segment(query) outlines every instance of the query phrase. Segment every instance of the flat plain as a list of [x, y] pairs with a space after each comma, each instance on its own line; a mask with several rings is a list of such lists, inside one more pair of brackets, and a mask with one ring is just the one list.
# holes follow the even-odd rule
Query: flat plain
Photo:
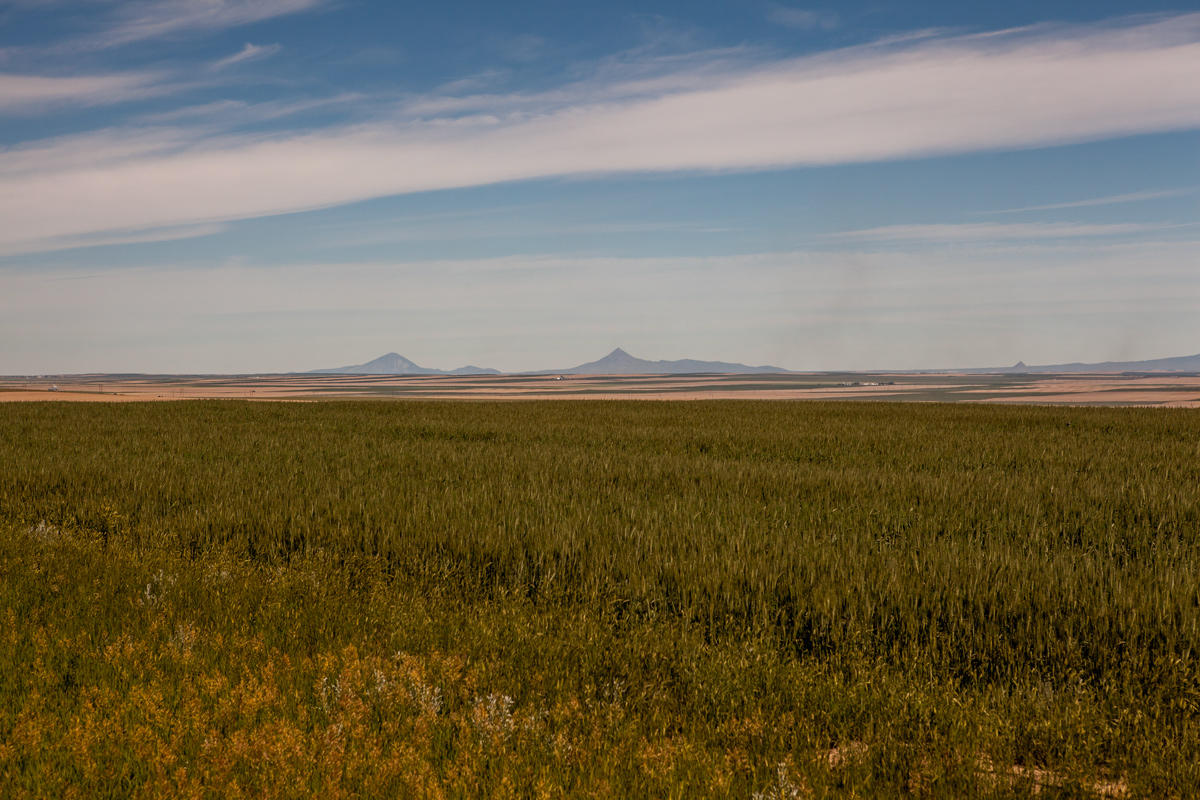
[[0, 408], [0, 795], [15, 797], [564, 797], [1190, 797], [1200, 779], [1200, 419], [1193, 410], [931, 403], [463, 401], [404, 402], [11, 403]]
[[471, 399], [679, 399], [875, 400], [896, 401], [1018, 403], [1082, 405], [1132, 405], [1200, 407], [1200, 373], [1079, 374], [853, 373], [787, 373], [747, 375], [582, 375], [412, 376], [321, 375], [304, 374], [221, 376], [84, 375], [29, 378], [0, 378], [0, 401], [40, 400], [87, 401], [169, 400], [211, 398], [266, 400], [301, 400], [350, 398]]

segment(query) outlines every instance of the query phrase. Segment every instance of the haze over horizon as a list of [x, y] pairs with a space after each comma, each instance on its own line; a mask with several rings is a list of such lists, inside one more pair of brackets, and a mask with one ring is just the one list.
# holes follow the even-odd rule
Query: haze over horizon
[[797, 370], [924, 369], [1148, 360], [1200, 353], [1200, 17], [1193, 2], [877, 3], [682, 2], [482, 5], [454, 0], [427, 9], [375, 0], [0, 1], [0, 374], [296, 372], [398, 352], [418, 363], [532, 372], [622, 348], [647, 358], [774, 364]]

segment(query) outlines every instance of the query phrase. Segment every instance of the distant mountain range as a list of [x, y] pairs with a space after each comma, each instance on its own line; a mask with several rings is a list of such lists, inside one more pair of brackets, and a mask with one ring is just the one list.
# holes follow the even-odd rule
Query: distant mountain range
[[[524, 374], [675, 374], [698, 373], [783, 373], [789, 370], [771, 366], [749, 366], [738, 363], [693, 360], [689, 359], [670, 361], [666, 360], [652, 361], [636, 358], [618, 348], [602, 359], [566, 369], [538, 371]], [[449, 371], [422, 367], [395, 352], [360, 365], [314, 370], [307, 374], [407, 375], [487, 375], [502, 374], [498, 370], [469, 366]]]
[[346, 374], [369, 375], [490, 375], [501, 374], [498, 370], [468, 366], [449, 371], [421, 367], [403, 356], [393, 352], [363, 364], [336, 368], [312, 370], [309, 374]]
[[955, 370], [955, 372], [976, 373], [1107, 373], [1130, 372], [1200, 372], [1200, 354], [1197, 355], [1125, 362], [1075, 363], [1052, 365], [1028, 366], [1021, 361], [1011, 367]]
[[541, 371], [533, 374], [677, 374], [700, 373], [784, 373], [788, 370], [772, 366], [749, 366], [739, 363], [712, 361], [703, 361], [690, 359], [649, 361], [632, 356], [619, 347], [606, 356], [598, 360], [567, 369]]
[[[522, 373], [536, 375], [563, 374], [592, 374], [597, 375], [726, 373], [730, 374], [785, 373], [789, 370], [773, 366], [749, 366], [739, 363], [687, 359], [651, 361], [634, 357], [618, 347], [601, 359], [570, 368]], [[1200, 372], [1200, 354], [1189, 356], [1125, 362], [1078, 363], [1032, 366], [1019, 362], [1011, 367], [923, 370], [919, 372], [985, 374], [1166, 372]], [[422, 367], [394, 352], [363, 364], [336, 368], [314, 370], [307, 374], [402, 375], [497, 375], [504, 374], [495, 369], [467, 366], [450, 371]]]

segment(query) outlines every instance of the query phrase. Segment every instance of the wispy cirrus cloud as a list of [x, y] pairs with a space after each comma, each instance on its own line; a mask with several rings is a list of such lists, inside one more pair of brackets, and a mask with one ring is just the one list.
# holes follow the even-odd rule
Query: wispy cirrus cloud
[[247, 42], [240, 51], [217, 61], [211, 66], [215, 70], [220, 70], [244, 62], [260, 60], [271, 56], [279, 52], [282, 48], [281, 44], [257, 45]]
[[172, 35], [187, 31], [209, 31], [237, 27], [280, 16], [309, 10], [323, 4], [326, 0], [138, 0], [121, 4], [104, 30], [87, 40], [91, 45], [106, 47]]
[[797, 8], [776, 4], [772, 4], [767, 11], [767, 19], [772, 22], [784, 26], [801, 30], [810, 30], [817, 29], [830, 30], [838, 26], [839, 20], [837, 15], [831, 12], [804, 8]]
[[549, 89], [535, 92], [491, 93], [483, 91], [489, 84], [501, 81], [506, 74], [493, 71], [456, 80], [429, 93], [405, 98], [399, 108], [400, 116], [407, 119], [439, 119], [465, 117], [473, 114], [485, 117], [514, 119], [517, 115], [545, 115], [574, 108], [622, 104], [704, 89], [727, 82], [733, 76], [750, 73], [755, 66], [763, 66], [752, 49], [736, 47], [652, 56], [624, 53], [604, 59], [595, 65], [591, 76]]
[[475, 97], [462, 106], [452, 97], [412, 104], [390, 119], [313, 131], [213, 137], [202, 128], [183, 146], [189, 130], [160, 134], [171, 142], [158, 151], [64, 166], [55, 149], [78, 146], [67, 140], [39, 151], [0, 152], [0, 178], [8, 190], [0, 198], [0, 248], [11, 253], [45, 239], [115, 230], [192, 225], [331, 206], [379, 196], [537, 178], [646, 172], [747, 170], [927, 157], [975, 151], [1035, 147], [1200, 127], [1200, 13], [1096, 26], [1058, 26], [962, 37], [934, 37], [766, 63], [715, 58], [716, 68], [685, 59], [654, 74], [536, 95]]
[[104, 75], [76, 76], [43, 76], [0, 73], [0, 113], [32, 113], [67, 105], [82, 106], [104, 105], [140, 99], [166, 91], [159, 74], [151, 72], [127, 72]]
[[1146, 201], [1171, 197], [1175, 197], [1195, 191], [1195, 189], [1171, 189], [1167, 190], [1150, 190], [1091, 198], [1074, 201], [997, 210], [985, 212], [974, 212], [978, 214], [1007, 214], [1049, 210], [1088, 207]]
[[1071, 239], [1144, 234], [1186, 227], [1196, 227], [1192, 224], [1156, 223], [1122, 223], [1096, 224], [1061, 222], [1034, 222], [1030, 223], [967, 223], [911, 224], [886, 226], [828, 234], [821, 237], [825, 241], [864, 242], [923, 242], [928, 243], [949, 242], [992, 242], [1020, 240]]
[[301, 114], [319, 109], [327, 109], [337, 107], [352, 107], [364, 100], [363, 95], [347, 92], [331, 96], [292, 100], [274, 100], [259, 102], [225, 99], [197, 105], [184, 106], [167, 111], [142, 114], [136, 118], [139, 123], [152, 128], [187, 124], [189, 128], [172, 127], [171, 131], [191, 135], [193, 142], [199, 125], [206, 125], [215, 130], [224, 130]]
[[183, 239], [191, 239], [223, 232], [227, 226], [220, 223], [201, 223], [201, 224], [149, 229], [141, 229], [134, 231], [107, 231], [96, 233], [73, 235], [43, 240], [34, 247], [25, 249], [25, 253], [56, 251], [93, 247], [171, 241]]

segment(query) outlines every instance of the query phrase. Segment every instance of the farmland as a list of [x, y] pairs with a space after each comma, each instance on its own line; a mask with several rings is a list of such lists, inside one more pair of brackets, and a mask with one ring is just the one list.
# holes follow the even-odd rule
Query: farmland
[[106, 374], [0, 378], [0, 402], [40, 400], [103, 402], [212, 399], [274, 400], [385, 399], [522, 400], [555, 399], [624, 399], [857, 400], [1061, 404], [1067, 405], [1200, 407], [1200, 375], [1185, 372], [1028, 374], [880, 373], [829, 372], [760, 374], [490, 375], [473, 376], [419, 375], [116, 375]]
[[203, 400], [173, 403], [10, 403], [0, 409], [0, 788], [4, 796], [604, 796], [608, 797], [1187, 796], [1200, 781], [1200, 422], [1194, 410], [876, 403], [566, 401], [502, 403], [324, 401], [304, 404]]

